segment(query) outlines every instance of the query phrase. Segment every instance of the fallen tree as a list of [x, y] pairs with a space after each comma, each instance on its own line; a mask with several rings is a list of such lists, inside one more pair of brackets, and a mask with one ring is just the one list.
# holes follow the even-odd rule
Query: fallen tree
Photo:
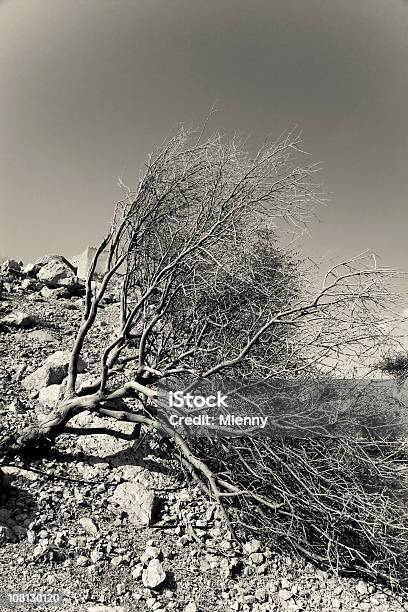
[[[388, 442], [327, 437], [311, 440], [295, 435], [291, 438], [225, 438], [214, 441], [206, 437], [187, 439], [157, 416], [157, 388], [165, 378], [187, 376], [213, 381], [226, 374], [241, 380], [267, 380], [327, 376], [342, 368], [363, 367], [378, 358], [379, 347], [385, 350], [396, 341], [389, 332], [394, 319], [395, 299], [389, 287], [397, 272], [377, 266], [376, 257], [366, 254], [333, 266], [318, 285], [303, 261], [299, 260], [281, 238], [284, 227], [299, 229], [307, 224], [320, 197], [314, 178], [318, 166], [298, 165], [296, 160], [303, 155], [298, 138], [291, 133], [263, 147], [252, 157], [240, 142], [215, 135], [205, 141], [182, 128], [150, 157], [136, 191], [125, 188], [125, 198], [117, 205], [109, 233], [100, 243], [89, 271], [83, 315], [72, 350], [64, 398], [47, 417], [4, 441], [3, 452], [11, 455], [49, 446], [62, 434], [81, 435], [103, 433], [126, 437], [113, 429], [83, 429], [70, 426], [71, 419], [83, 411], [136, 424], [135, 437], [141, 425], [171, 439], [180, 461], [209, 497], [217, 501], [230, 531], [239, 536], [253, 530], [281, 545], [283, 541], [309, 558], [338, 570], [358, 571], [402, 585], [407, 566], [408, 543], [399, 475], [394, 470], [394, 459], [401, 451]], [[97, 319], [102, 300], [113, 284], [120, 289], [120, 314], [116, 336], [101, 350], [98, 379], [90, 387], [77, 385], [78, 361], [89, 333]], [[98, 259], [107, 251], [106, 269], [99, 283], [93, 282]], [[118, 409], [115, 400], [131, 401]]]

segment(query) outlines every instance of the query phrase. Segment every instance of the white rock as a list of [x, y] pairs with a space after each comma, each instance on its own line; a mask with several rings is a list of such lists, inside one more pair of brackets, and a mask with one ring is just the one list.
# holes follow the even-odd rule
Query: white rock
[[144, 569], [142, 564], [140, 563], [138, 563], [134, 568], [132, 571], [132, 577], [136, 579], [138, 579], [142, 576], [143, 570]]
[[15, 328], [24, 329], [35, 326], [39, 322], [37, 317], [33, 316], [21, 311], [15, 311], [1, 319], [1, 323]]
[[363, 581], [359, 581], [356, 586], [356, 590], [362, 595], [364, 595], [368, 593], [367, 584]]
[[124, 583], [120, 583], [116, 585], [116, 592], [118, 596], [124, 595], [126, 591], [126, 587]]
[[98, 533], [98, 529], [96, 525], [92, 519], [88, 517], [82, 517], [79, 522], [87, 533], [91, 535], [95, 535]]
[[[101, 434], [96, 435], [78, 436], [75, 442], [77, 448], [86, 455], [91, 455], [94, 457], [104, 458], [113, 457], [130, 448], [135, 444], [134, 440], [125, 440], [117, 439], [112, 436]], [[72, 418], [69, 424], [75, 427], [98, 427], [96, 428], [105, 427], [112, 428], [112, 419], [100, 417], [88, 412], [83, 412]], [[131, 434], [135, 428], [133, 423], [116, 421], [114, 424], [114, 429], [127, 434]]]
[[292, 597], [292, 593], [289, 591], [285, 589], [281, 589], [278, 593], [279, 598], [283, 601], [287, 601], [291, 599]]
[[27, 263], [22, 269], [23, 273], [29, 276], [36, 276], [40, 269], [40, 266], [36, 264], [31, 263]]
[[152, 559], [158, 558], [159, 557], [161, 553], [161, 549], [157, 547], [151, 546], [147, 546], [144, 553], [142, 554], [140, 558], [140, 562], [144, 565], [145, 565]]
[[64, 287], [73, 288], [77, 285], [78, 281], [72, 268], [63, 261], [60, 261], [56, 259], [52, 259], [44, 266], [40, 270], [37, 275], [38, 279], [46, 284], [50, 287]]
[[89, 559], [86, 557], [82, 555], [81, 555], [77, 558], [76, 563], [77, 565], [81, 567], [85, 567], [85, 566], [89, 565]]
[[153, 492], [137, 482], [126, 482], [118, 485], [109, 501], [119, 505], [128, 515], [129, 520], [133, 525], [142, 526], [148, 526], [151, 522], [155, 507], [155, 496]]
[[43, 298], [48, 299], [52, 299], [65, 298], [69, 296], [69, 292], [67, 288], [63, 287], [52, 289], [46, 286], [45, 286], [41, 289], [40, 293]]
[[261, 553], [252, 553], [249, 558], [255, 565], [260, 565], [263, 563], [264, 559], [264, 555]]
[[100, 561], [104, 558], [104, 556], [103, 552], [97, 550], [93, 550], [92, 552], [91, 550], [90, 556], [92, 563], [96, 563]]
[[[55, 384], [60, 384], [67, 374], [70, 358], [70, 351], [57, 351], [49, 356], [47, 358], [42, 366], [26, 377], [22, 381], [22, 385], [26, 390], [38, 392], [44, 387]], [[81, 372], [86, 368], [86, 363], [80, 357], [78, 363], [78, 371]]]
[[151, 589], [155, 588], [164, 582], [166, 578], [166, 574], [159, 560], [157, 559], [152, 559], [149, 563], [146, 569], [143, 570], [142, 577], [142, 581], [144, 586]]
[[55, 384], [42, 388], [40, 391], [38, 400], [42, 405], [50, 407], [55, 407], [60, 401], [63, 398], [64, 390], [62, 385]]

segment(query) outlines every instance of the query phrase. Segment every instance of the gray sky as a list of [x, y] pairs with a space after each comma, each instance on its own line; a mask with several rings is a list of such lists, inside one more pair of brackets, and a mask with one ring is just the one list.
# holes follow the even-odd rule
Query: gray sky
[[121, 175], [127, 184], [134, 185], [146, 155], [177, 123], [199, 124], [215, 101], [219, 110], [212, 123], [214, 128], [249, 135], [255, 146], [267, 134], [277, 134], [297, 124], [302, 130], [306, 149], [325, 164], [321, 177], [327, 190], [333, 193], [329, 207], [322, 211], [305, 249], [316, 257], [328, 252], [341, 257], [372, 249], [381, 256], [382, 263], [408, 269], [408, 183], [407, 160], [408, 138], [408, 4], [402, 0], [137, 0], [0, 0], [0, 253], [28, 261], [50, 251], [73, 255], [98, 240], [106, 229], [114, 203], [120, 196], [116, 178]]

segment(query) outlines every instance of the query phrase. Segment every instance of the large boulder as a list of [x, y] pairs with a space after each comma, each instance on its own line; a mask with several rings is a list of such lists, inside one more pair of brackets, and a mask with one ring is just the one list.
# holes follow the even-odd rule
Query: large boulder
[[119, 483], [109, 501], [116, 504], [124, 511], [128, 514], [129, 520], [133, 525], [140, 527], [145, 526], [149, 526], [152, 520], [156, 504], [156, 500], [154, 492], [137, 482], [129, 482]]
[[38, 266], [39, 268], [43, 267], [53, 261], [58, 261], [64, 264], [71, 269], [74, 274], [76, 274], [76, 267], [69, 261], [64, 257], [60, 255], [56, 254], [48, 254], [43, 256], [36, 261], [34, 265]]
[[[57, 351], [48, 357], [42, 366], [23, 379], [22, 385], [26, 390], [37, 393], [43, 388], [52, 385], [59, 385], [67, 375], [70, 357], [70, 351]], [[80, 358], [78, 362], [78, 372], [83, 372], [87, 367], [85, 362]]]
[[78, 280], [72, 268], [72, 266], [58, 259], [53, 259], [41, 268], [37, 275], [37, 278], [49, 287], [66, 287], [73, 290], [78, 284]]

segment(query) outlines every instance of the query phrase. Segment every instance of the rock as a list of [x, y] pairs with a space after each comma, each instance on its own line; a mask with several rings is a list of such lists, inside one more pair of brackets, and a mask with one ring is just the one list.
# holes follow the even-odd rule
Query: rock
[[76, 267], [72, 264], [64, 257], [62, 255], [54, 254], [47, 254], [36, 260], [35, 265], [39, 267], [40, 269], [51, 262], [56, 261], [62, 263], [68, 267], [74, 273], [76, 273]]
[[90, 560], [86, 557], [82, 555], [81, 555], [77, 558], [76, 563], [76, 565], [80, 567], [84, 567], [90, 564]]
[[9, 259], [9, 260], [4, 261], [1, 266], [1, 271], [5, 273], [16, 273], [20, 272], [21, 268], [21, 263], [16, 261], [16, 260]]
[[44, 283], [49, 287], [65, 287], [73, 290], [78, 285], [78, 280], [71, 266], [64, 262], [56, 259], [52, 259], [44, 266], [40, 270], [37, 275], [38, 280]]
[[260, 565], [263, 563], [264, 559], [264, 557], [262, 553], [252, 553], [250, 556], [250, 560], [256, 565]]
[[280, 589], [278, 593], [279, 598], [283, 601], [289, 601], [292, 597], [292, 593], [286, 589]]
[[123, 557], [119, 555], [120, 556], [116, 556], [111, 559], [111, 565], [114, 567], [116, 567], [122, 564], [123, 562]]
[[244, 544], [243, 549], [248, 555], [259, 552], [261, 548], [261, 543], [260, 541], [256, 539], [252, 539]]
[[341, 607], [341, 601], [337, 598], [333, 598], [331, 601], [332, 608], [335, 609], [340, 609]]
[[39, 282], [32, 278], [28, 278], [26, 279], [25, 279], [21, 282], [20, 287], [24, 290], [31, 290], [35, 291], [40, 290], [42, 286]]
[[358, 593], [362, 595], [366, 595], [368, 593], [367, 584], [363, 581], [359, 581], [356, 586], [356, 589]]
[[98, 533], [98, 529], [96, 525], [91, 518], [87, 517], [83, 517], [79, 521], [81, 525], [87, 533], [91, 535], [95, 535]]
[[116, 594], [119, 596], [121, 596], [125, 594], [126, 592], [126, 587], [124, 583], [118, 583], [116, 587]]
[[65, 369], [60, 367], [59, 368], [43, 365], [23, 379], [21, 385], [28, 391], [39, 392], [41, 388], [61, 383], [66, 374]]
[[251, 594], [249, 594], [244, 596], [244, 602], [247, 604], [251, 605], [255, 603], [256, 601], [255, 596]]
[[53, 384], [43, 388], [40, 390], [38, 399], [41, 404], [48, 407], [55, 407], [60, 401], [63, 397], [64, 391], [63, 386], [59, 384]]
[[152, 559], [160, 558], [159, 557], [161, 554], [161, 549], [157, 547], [151, 546], [147, 546], [145, 551], [140, 557], [140, 562], [144, 565], [145, 565]]
[[[67, 374], [70, 357], [70, 351], [57, 351], [48, 357], [42, 366], [26, 377], [22, 381], [22, 385], [26, 390], [38, 392], [44, 387], [61, 383]], [[78, 362], [78, 371], [81, 372], [87, 367], [85, 362], [80, 358]]]
[[90, 376], [89, 373], [82, 373], [77, 375], [76, 384], [76, 388], [78, 391], [86, 387], [88, 387], [95, 383], [98, 379], [95, 377]]
[[285, 577], [281, 579], [281, 585], [282, 589], [289, 589], [291, 588], [291, 584], [289, 580]]
[[0, 525], [0, 543], [2, 542], [13, 541], [15, 540], [15, 536], [12, 530], [7, 525], [1, 524]]
[[142, 576], [143, 570], [144, 569], [142, 564], [140, 563], [138, 563], [134, 568], [132, 571], [132, 577], [136, 579], [138, 579]]
[[14, 367], [14, 372], [12, 376], [12, 380], [16, 382], [18, 382], [22, 379], [24, 371], [26, 370], [26, 363], [21, 363], [23, 364], [16, 364]]
[[152, 559], [149, 563], [146, 569], [143, 570], [142, 577], [142, 581], [144, 586], [151, 589], [155, 588], [164, 582], [166, 578], [166, 574], [159, 560], [157, 559]]
[[188, 544], [190, 543], [191, 539], [189, 535], [185, 534], [184, 533], [176, 542], [176, 547], [181, 548], [182, 548]]
[[183, 610], [183, 612], [198, 612], [198, 610], [197, 606], [195, 602], [190, 602]]
[[259, 603], [263, 603], [266, 602], [267, 598], [267, 594], [265, 589], [257, 589], [255, 592], [255, 598]]
[[100, 561], [104, 558], [104, 555], [102, 551], [94, 550], [92, 552], [91, 550], [90, 557], [93, 564], [94, 562], [94, 564]]
[[8, 326], [15, 327], [20, 329], [24, 329], [32, 327], [39, 322], [37, 317], [28, 314], [20, 311], [16, 311], [11, 313], [2, 319], [1, 323]]
[[50, 333], [44, 330], [36, 330], [32, 331], [27, 334], [27, 338], [37, 341], [42, 344], [45, 343], [57, 342], [57, 338], [55, 337]]
[[[100, 434], [96, 435], [78, 436], [75, 442], [77, 448], [86, 455], [92, 455], [93, 457], [106, 458], [114, 456], [130, 448], [135, 444], [134, 440], [124, 440], [118, 439], [108, 435]], [[109, 418], [102, 418], [91, 413], [87, 412], [82, 412], [73, 418], [69, 423], [74, 427], [107, 427], [112, 428], [112, 420]], [[133, 423], [116, 421], [114, 425], [115, 430], [128, 434], [132, 434], [135, 427]]]
[[70, 295], [68, 290], [66, 287], [62, 287], [53, 289], [49, 289], [51, 288], [45, 286], [41, 289], [40, 293], [43, 298], [48, 299], [53, 299], [66, 298]]
[[156, 502], [154, 493], [139, 483], [135, 482], [124, 482], [117, 486], [110, 500], [112, 502], [119, 505], [128, 515], [130, 521], [133, 525], [140, 526], [148, 526], [151, 522], [155, 508]]
[[6, 406], [6, 412], [8, 412], [16, 414], [20, 414], [24, 413], [24, 410], [20, 408], [20, 405], [18, 400], [15, 400]]
[[142, 466], [126, 465], [125, 466], [121, 466], [117, 468], [119, 472], [122, 479], [126, 481], [138, 480], [137, 479], [143, 470]]
[[[66, 368], [66, 372], [68, 372], [68, 368], [70, 357], [70, 351], [56, 351], [56, 352], [47, 357], [44, 363], [52, 366], [57, 367], [61, 366]], [[85, 361], [81, 358], [79, 358], [78, 363], [78, 372], [81, 373], [86, 369], [87, 365]]]
[[39, 271], [41, 266], [37, 264], [29, 263], [27, 265], [23, 267], [22, 271], [25, 275], [33, 277], [36, 276]]

